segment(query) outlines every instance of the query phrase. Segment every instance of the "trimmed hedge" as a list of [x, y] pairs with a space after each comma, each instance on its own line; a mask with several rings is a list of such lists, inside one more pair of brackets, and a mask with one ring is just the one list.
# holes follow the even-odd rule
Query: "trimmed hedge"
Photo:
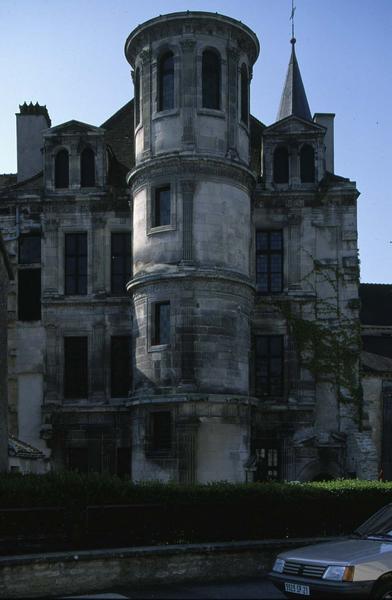
[[263, 483], [239, 485], [221, 482], [204, 485], [188, 485], [152, 483], [137, 484], [111, 476], [78, 474], [73, 472], [59, 472], [46, 475], [28, 475], [8, 474], [0, 476], [0, 536], [32, 538], [40, 531], [42, 538], [56, 536], [78, 547], [172, 543], [334, 535], [350, 533], [379, 508], [392, 501], [392, 483], [346, 480], [311, 483]]

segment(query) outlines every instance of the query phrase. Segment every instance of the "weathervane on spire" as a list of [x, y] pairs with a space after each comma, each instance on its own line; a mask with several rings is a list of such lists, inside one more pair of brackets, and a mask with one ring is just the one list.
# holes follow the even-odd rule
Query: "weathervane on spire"
[[292, 36], [291, 43], [294, 44], [295, 44], [296, 41], [294, 33], [295, 33], [294, 28], [294, 19], [296, 7], [294, 5], [294, 0], [292, 0], [292, 9], [290, 19], [292, 22]]

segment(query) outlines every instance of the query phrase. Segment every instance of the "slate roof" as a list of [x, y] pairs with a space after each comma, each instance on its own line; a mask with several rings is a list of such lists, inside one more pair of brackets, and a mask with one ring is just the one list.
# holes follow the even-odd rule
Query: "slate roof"
[[31, 459], [41, 459], [45, 458], [45, 454], [40, 450], [10, 435], [8, 442], [8, 456], [13, 457]]
[[364, 371], [372, 371], [384, 373], [388, 373], [392, 372], [392, 358], [390, 358], [376, 354], [364, 351], [361, 351], [361, 359], [362, 367]]
[[361, 301], [360, 320], [363, 325], [386, 326], [392, 326], [392, 284], [369, 284], [360, 284], [359, 295]]
[[312, 121], [310, 110], [306, 95], [301, 76], [300, 71], [295, 52], [295, 38], [291, 39], [292, 49], [291, 56], [278, 112], [277, 121], [279, 121], [289, 116], [297, 116], [309, 121]]
[[110, 146], [117, 160], [129, 170], [135, 164], [134, 153], [134, 101], [132, 99], [100, 126], [106, 130], [105, 137], [106, 143]]

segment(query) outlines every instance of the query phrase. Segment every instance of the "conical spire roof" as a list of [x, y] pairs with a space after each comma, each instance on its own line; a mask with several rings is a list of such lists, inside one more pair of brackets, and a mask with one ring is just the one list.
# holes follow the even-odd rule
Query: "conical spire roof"
[[311, 121], [312, 119], [298, 64], [295, 52], [295, 38], [291, 38], [292, 50], [289, 64], [285, 83], [280, 103], [277, 119], [278, 121], [289, 116], [296, 116]]

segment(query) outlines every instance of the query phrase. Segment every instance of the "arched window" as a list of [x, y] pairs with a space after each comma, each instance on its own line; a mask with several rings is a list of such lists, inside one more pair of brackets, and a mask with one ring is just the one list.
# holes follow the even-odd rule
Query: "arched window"
[[135, 104], [135, 128], [140, 122], [140, 68], [136, 68], [135, 79], [134, 88]]
[[82, 152], [80, 158], [81, 185], [81, 187], [91, 187], [95, 186], [95, 157], [94, 153], [92, 149], [87, 146]]
[[289, 158], [288, 151], [286, 147], [281, 146], [275, 149], [273, 159], [273, 179], [275, 183], [288, 183], [289, 179]]
[[241, 98], [240, 96], [241, 103], [240, 110], [241, 120], [244, 124], [248, 125], [249, 111], [249, 85], [248, 72], [247, 68], [244, 63], [241, 68]]
[[221, 64], [220, 57], [216, 52], [209, 50], [203, 51], [202, 62], [202, 107], [212, 109], [220, 110], [220, 98], [221, 76]]
[[168, 52], [160, 56], [158, 74], [159, 99], [158, 106], [160, 111], [169, 110], [174, 108], [174, 58], [172, 52]]
[[67, 149], [62, 149], [56, 154], [55, 161], [55, 188], [69, 188], [69, 155]]
[[300, 174], [302, 183], [313, 183], [315, 179], [315, 161], [314, 150], [312, 146], [307, 144], [301, 148], [300, 155]]

